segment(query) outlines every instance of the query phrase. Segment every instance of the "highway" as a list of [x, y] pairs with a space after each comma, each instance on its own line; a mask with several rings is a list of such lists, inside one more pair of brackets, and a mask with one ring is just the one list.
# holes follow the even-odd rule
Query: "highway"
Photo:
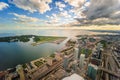
[[102, 76], [105, 76], [105, 80], [120, 80], [120, 74], [118, 73], [119, 69], [120, 69], [116, 59], [115, 58], [113, 51], [111, 49], [111, 45], [107, 45], [110, 46], [106, 48], [102, 53], [102, 58], [103, 56], [102, 61], [103, 65], [99, 66], [99, 68], [98, 69], [102, 71], [104, 72], [102, 73], [106, 74]]

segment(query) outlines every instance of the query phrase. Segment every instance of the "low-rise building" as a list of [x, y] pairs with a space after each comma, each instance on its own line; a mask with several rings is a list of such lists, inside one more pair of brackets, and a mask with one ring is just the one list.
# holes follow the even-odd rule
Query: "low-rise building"
[[51, 66], [53, 63], [53, 58], [49, 57], [46, 58], [47, 64]]
[[79, 75], [75, 73], [70, 76], [64, 78], [61, 80], [84, 80], [84, 78]]
[[59, 61], [62, 59], [61, 54], [56, 52], [55, 53], [55, 59]]
[[64, 76], [65, 78], [66, 72], [66, 71], [62, 69], [57, 70], [54, 74], [54, 77], [59, 80], [61, 80]]

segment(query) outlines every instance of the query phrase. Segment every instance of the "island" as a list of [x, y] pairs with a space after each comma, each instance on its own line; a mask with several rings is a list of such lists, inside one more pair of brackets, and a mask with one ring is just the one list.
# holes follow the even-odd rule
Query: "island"
[[30, 35], [22, 35], [18, 36], [14, 36], [4, 37], [0, 37], [0, 42], [9, 42], [7, 43], [16, 42], [29, 42], [32, 38], [32, 42], [31, 45], [35, 46], [39, 44], [44, 43], [50, 42], [59, 44], [61, 42], [66, 39], [66, 37], [62, 37], [52, 36], [44, 36]]
[[39, 45], [37, 44], [45, 43], [49, 42], [58, 44], [67, 38], [65, 37], [55, 37], [51, 36], [53, 37], [49, 36], [36, 36], [32, 39], [35, 41], [31, 44], [34, 46]]

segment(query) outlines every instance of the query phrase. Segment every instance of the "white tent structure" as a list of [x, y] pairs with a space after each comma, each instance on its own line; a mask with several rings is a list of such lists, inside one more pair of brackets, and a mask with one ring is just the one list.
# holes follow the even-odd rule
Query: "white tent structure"
[[72, 76], [66, 77], [63, 79], [61, 80], [84, 80], [84, 78], [75, 73], [74, 74], [70, 75]]

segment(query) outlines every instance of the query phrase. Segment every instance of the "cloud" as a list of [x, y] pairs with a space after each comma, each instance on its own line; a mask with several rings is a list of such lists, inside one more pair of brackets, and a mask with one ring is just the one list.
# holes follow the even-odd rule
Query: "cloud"
[[92, 0], [88, 10], [86, 14], [88, 19], [91, 20], [92, 24], [118, 24], [116, 25], [120, 24], [120, 0], [110, 0], [112, 1], [108, 0]]
[[45, 22], [48, 24], [56, 24], [54, 25], [59, 24], [60, 18], [58, 15], [53, 13], [52, 16], [46, 16], [49, 20]]
[[91, 6], [90, 5], [90, 2], [85, 2], [84, 6], [87, 7]]
[[72, 21], [73, 19], [71, 14], [69, 14], [69, 12], [65, 10], [63, 10], [63, 11], [57, 14], [54, 13], [50, 16], [46, 15], [48, 16], [46, 16], [48, 19], [47, 23], [52, 24], [60, 25], [63, 24], [67, 23]]
[[26, 10], [27, 10], [33, 13], [33, 12], [37, 12], [37, 11], [41, 13], [42, 14], [46, 12], [46, 11], [50, 11], [51, 9], [49, 5], [52, 1], [53, 0], [9, 0], [9, 2], [15, 5], [19, 8]]
[[115, 19], [120, 19], [120, 10], [118, 11], [117, 11], [110, 15], [110, 18]]
[[69, 11], [69, 13], [73, 13], [74, 14], [73, 18], [86, 18], [86, 15], [82, 12], [86, 9], [83, 7], [79, 8], [74, 8]]
[[120, 22], [120, 19], [116, 19], [106, 18], [98, 18], [91, 21], [92, 25], [93, 24], [101, 25], [102, 23], [103, 25], [106, 24], [112, 24], [110, 25], [116, 24], [116, 25], [120, 24], [119, 20]]
[[120, 0], [91, 0], [90, 2], [86, 2], [84, 5], [86, 8], [86, 6], [89, 8], [83, 9], [83, 11], [80, 10], [83, 6], [78, 9], [78, 11], [76, 10], [75, 9], [74, 14], [76, 11], [78, 12], [79, 11], [84, 15], [86, 16], [84, 17], [77, 16], [75, 19], [80, 23], [77, 25], [92, 25], [90, 24], [101, 25], [110, 24], [119, 25], [120, 23]]
[[58, 24], [59, 23], [59, 19], [61, 19], [57, 16], [58, 15], [53, 13], [51, 16], [46, 15], [46, 18], [47, 16], [48, 20], [44, 22], [49, 25], [50, 24]]
[[25, 15], [20, 15], [16, 13], [9, 13], [15, 16], [15, 18], [13, 18], [13, 20], [19, 23], [29, 23], [36, 22], [40, 21], [40, 19], [32, 17], [29, 17]]
[[90, 19], [94, 19], [104, 17], [108, 18], [113, 17], [111, 15], [118, 11], [120, 11], [120, 0], [91, 0], [91, 3], [87, 13], [87, 17]]
[[76, 7], [80, 7], [84, 4], [85, 0], [65, 0], [65, 2], [69, 3], [71, 6]]
[[55, 3], [57, 7], [58, 7], [60, 11], [63, 11], [63, 8], [67, 7], [65, 6], [66, 5], [60, 2], [57, 2]]
[[0, 2], [0, 10], [2, 10], [9, 7], [10, 6], [6, 3], [2, 2]]
[[64, 11], [60, 13], [59, 16], [62, 17], [67, 18], [71, 18], [72, 16], [66, 11]]
[[[83, 13], [86, 11], [87, 11], [88, 6], [89, 8], [90, 2], [86, 0], [76, 0], [77, 3], [75, 5], [75, 2], [71, 0], [67, 0], [69, 3], [70, 4], [74, 3], [74, 7], [69, 10], [70, 11], [68, 12], [73, 14], [73, 18], [86, 18], [86, 14]], [[78, 3], [80, 4], [77, 4]]]

